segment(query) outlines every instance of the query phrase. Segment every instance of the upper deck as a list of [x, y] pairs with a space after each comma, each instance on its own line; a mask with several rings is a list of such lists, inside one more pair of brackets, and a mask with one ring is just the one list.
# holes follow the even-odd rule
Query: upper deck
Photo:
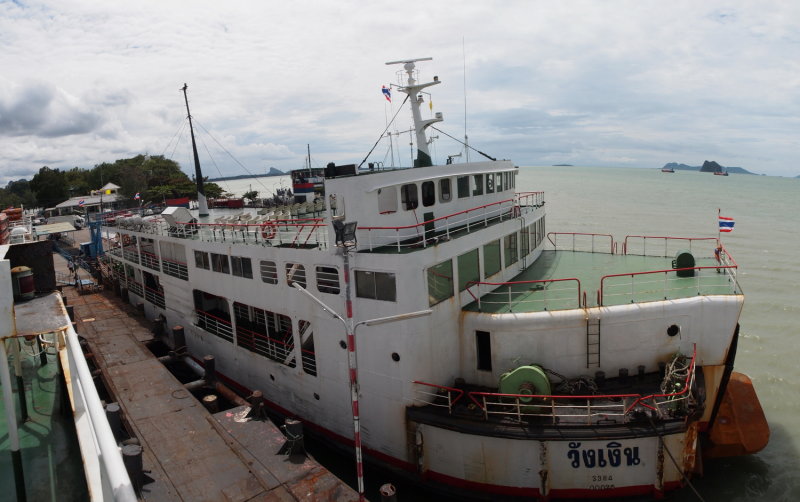
[[[718, 262], [715, 254], [716, 238], [691, 238], [628, 236], [619, 247], [610, 235], [549, 233], [548, 238], [552, 249], [543, 251], [539, 258], [510, 281], [501, 283], [483, 282], [472, 283], [467, 289], [476, 300], [463, 308], [468, 311], [494, 313], [516, 313], [620, 305], [633, 303], [679, 299], [702, 295], [742, 295], [736, 276], [737, 264], [724, 248], [720, 250]], [[682, 262], [687, 252], [692, 255], [692, 262]], [[682, 254], [683, 258], [676, 261], [676, 254]]]

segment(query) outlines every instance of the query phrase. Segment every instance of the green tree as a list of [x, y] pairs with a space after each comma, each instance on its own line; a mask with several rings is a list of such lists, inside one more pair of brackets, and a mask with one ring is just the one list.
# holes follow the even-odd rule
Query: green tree
[[58, 169], [53, 169], [43, 166], [30, 182], [30, 188], [33, 192], [35, 196], [37, 206], [43, 208], [52, 207], [68, 198], [66, 179], [65, 174]]
[[249, 200], [251, 204], [254, 204], [256, 199], [258, 198], [259, 192], [260, 191], [252, 190], [243, 194], [243, 198]]

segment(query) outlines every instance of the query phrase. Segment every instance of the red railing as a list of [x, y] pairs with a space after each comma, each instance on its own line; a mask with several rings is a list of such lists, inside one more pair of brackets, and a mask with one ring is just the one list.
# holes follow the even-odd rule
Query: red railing
[[[572, 243], [571, 251], [581, 251], [598, 252], [595, 248], [595, 238], [609, 238], [609, 253], [614, 254], [616, 248], [613, 238], [610, 234], [582, 233], [570, 232], [548, 232], [547, 238], [555, 249], [559, 249], [557, 244], [558, 236], [570, 236]], [[579, 238], [591, 237], [591, 242], [590, 249], [579, 248], [578, 243], [580, 245]]]
[[325, 246], [327, 236], [325, 222], [320, 218], [300, 218], [296, 219], [270, 220], [257, 222], [207, 223], [195, 223], [177, 222], [179, 228], [172, 230], [177, 236], [190, 238], [198, 234], [203, 238], [213, 241], [229, 241], [246, 243], [299, 246], [308, 244], [314, 239], [313, 244]]
[[[670, 244], [676, 244], [689, 247], [689, 251], [693, 251], [692, 247], [695, 242], [701, 242], [706, 243], [709, 241], [714, 241], [716, 245], [717, 238], [710, 237], [704, 238], [689, 238], [665, 236], [655, 236], [629, 235], [625, 237], [623, 245], [623, 254], [639, 254], [645, 256], [661, 256], [666, 257], [674, 255], [680, 248], [670, 249]], [[654, 240], [663, 241], [663, 246], [658, 255], [648, 254], [647, 249], [647, 243]], [[633, 253], [630, 247], [634, 240], [642, 240], [642, 248], [640, 253]]]
[[[637, 272], [605, 275], [601, 279], [598, 294], [598, 306], [606, 305], [606, 296], [624, 296], [631, 301], [636, 297], [642, 298], [648, 294], [658, 293], [658, 298], [649, 299], [650, 301], [670, 298], [669, 291], [686, 291], [688, 286], [687, 281], [693, 280], [692, 289], [698, 296], [705, 287], [707, 291], [724, 288], [726, 294], [735, 294], [738, 290], [738, 284], [733, 273], [737, 265], [727, 265], [720, 263], [716, 265], [667, 269], [641, 272]], [[725, 271], [726, 275], [730, 275], [733, 280], [722, 283], [716, 279], [716, 275], [705, 275], [697, 273], [690, 277], [678, 277], [677, 272], [694, 270], [692, 271], [712, 270]], [[651, 277], [658, 274], [663, 274], [663, 280], [645, 282], [638, 285], [661, 283], [661, 287], [648, 290], [636, 289], [637, 283], [635, 278], [645, 276]], [[611, 287], [627, 287], [627, 292], [609, 293], [606, 281], [613, 278], [629, 277], [630, 281], [623, 284], [615, 284]], [[685, 297], [689, 295], [683, 294], [675, 297]], [[671, 273], [677, 274], [670, 277]]]
[[231, 322], [208, 313], [199, 309], [195, 309], [198, 316], [197, 325], [207, 331], [219, 337], [228, 341], [233, 341], [233, 332]]
[[171, 259], [163, 258], [162, 263], [163, 270], [165, 274], [185, 280], [188, 280], [188, 268], [186, 263]]
[[[554, 424], [581, 424], [596, 425], [602, 423], [626, 423], [631, 419], [631, 415], [639, 405], [655, 411], [663, 418], [677, 413], [679, 405], [687, 405], [691, 394], [695, 376], [696, 345], [680, 391], [645, 395], [633, 393], [586, 395], [546, 395], [510, 394], [475, 391], [465, 393], [469, 400], [482, 410], [484, 420], [494, 417], [501, 419], [514, 418], [521, 422], [526, 418], [547, 418]], [[423, 398], [415, 400], [425, 405], [444, 407], [452, 414], [454, 405], [461, 399], [465, 391], [450, 387], [413, 380], [414, 384], [436, 389], [435, 392], [416, 390]], [[440, 398], [446, 399], [444, 404], [437, 402]]]
[[155, 305], [163, 309], [165, 308], [165, 299], [163, 291], [158, 290], [144, 286], [144, 296], [146, 300]]
[[[575, 292], [575, 304], [569, 304], [570, 306], [557, 305], [558, 309], [573, 308], [581, 308], [582, 290], [580, 280], [576, 278], [563, 278], [559, 279], [500, 282], [486, 282], [472, 281], [467, 284], [467, 291], [477, 303], [480, 311], [483, 302], [493, 305], [505, 305], [510, 309], [515, 305], [526, 303], [541, 304], [546, 311], [549, 303], [566, 301], [567, 295], [552, 297], [547, 293], [559, 293], [565, 291], [573, 291], [572, 288], [555, 289], [548, 286], [553, 283], [570, 282], [574, 281], [576, 285]], [[485, 285], [497, 288], [482, 295], [479, 290], [477, 295], [473, 293], [471, 288], [476, 285], [478, 286]], [[487, 297], [491, 298], [498, 297], [505, 297], [504, 301], [497, 301], [487, 300]], [[542, 284], [541, 288], [526, 287], [532, 284]], [[502, 286], [506, 287], [506, 291], [497, 291]]]
[[141, 253], [141, 263], [142, 265], [154, 270], [160, 270], [160, 260], [158, 256], [154, 253], [148, 251], [142, 250]]
[[292, 353], [295, 344], [272, 338], [265, 334], [253, 331], [237, 325], [237, 344], [246, 349], [281, 363], [289, 365], [287, 360]]

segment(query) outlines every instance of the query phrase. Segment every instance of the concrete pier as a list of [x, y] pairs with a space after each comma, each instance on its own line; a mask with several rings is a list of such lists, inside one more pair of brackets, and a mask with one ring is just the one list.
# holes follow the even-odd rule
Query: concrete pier
[[134, 307], [121, 301], [111, 290], [80, 294], [75, 288], [68, 286], [62, 289], [74, 311], [78, 333], [88, 340], [89, 350], [113, 401], [120, 405], [122, 422], [141, 445], [142, 476], [140, 497], [145, 500], [162, 501], [329, 501], [358, 500], [358, 494], [311, 458], [278, 454], [286, 439], [278, 428], [268, 420], [255, 420], [248, 416], [249, 406], [242, 406], [212, 414], [170, 373], [143, 344], [152, 340], [151, 324]]

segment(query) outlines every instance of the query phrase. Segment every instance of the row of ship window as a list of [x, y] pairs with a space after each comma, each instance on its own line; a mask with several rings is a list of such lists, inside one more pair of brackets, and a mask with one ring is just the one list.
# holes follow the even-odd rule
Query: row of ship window
[[[396, 301], [396, 282], [394, 273], [363, 270], [355, 270], [356, 297], [388, 301]], [[231, 274], [238, 277], [253, 279], [253, 270], [251, 258], [195, 250], [195, 267], [220, 273]], [[315, 270], [317, 291], [332, 294], [339, 294], [341, 289], [338, 268], [329, 266], [316, 266]], [[302, 288], [307, 288], [307, 279], [305, 266], [297, 263], [286, 263], [284, 268], [286, 284], [298, 283]], [[260, 277], [263, 283], [272, 284], [279, 284], [278, 265], [272, 260], [259, 260], [259, 267]]]
[[[437, 193], [438, 195], [438, 203], [447, 203], [453, 200], [453, 184], [451, 177], [435, 180], [425, 181], [419, 184], [415, 183], [400, 185], [400, 201], [404, 210], [415, 210], [421, 203], [423, 207], [430, 207], [437, 203]], [[456, 194], [459, 199], [507, 191], [513, 191], [515, 187], [515, 171], [506, 172], [478, 174], [455, 177], [455, 184]], [[397, 195], [395, 190], [385, 188], [378, 190], [379, 212], [384, 213], [396, 212], [397, 208]]]
[[[485, 279], [499, 272], [503, 266], [507, 268], [518, 262], [520, 256], [525, 256], [533, 250], [543, 241], [545, 234], [545, 221], [543, 217], [521, 231], [506, 236], [502, 239], [487, 243], [480, 248], [473, 249], [455, 257], [455, 268], [453, 259], [448, 259], [429, 268], [427, 274], [429, 305], [433, 306], [455, 295], [455, 285], [458, 292], [465, 291], [471, 283], [479, 282], [481, 278]], [[457, 271], [457, 283], [455, 282], [456, 276], [453, 271]], [[501, 259], [501, 241], [502, 240], [502, 262]]]

